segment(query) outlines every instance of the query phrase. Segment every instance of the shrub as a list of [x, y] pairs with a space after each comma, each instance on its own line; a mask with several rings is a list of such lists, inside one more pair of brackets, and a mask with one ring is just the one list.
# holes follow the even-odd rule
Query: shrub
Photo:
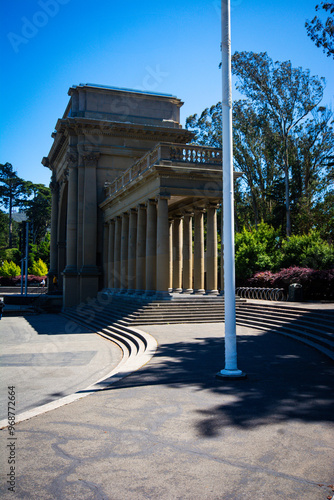
[[298, 283], [302, 285], [303, 289], [303, 295], [304, 299], [309, 300], [334, 299], [334, 269], [326, 270], [316, 270], [308, 268], [292, 267], [286, 269], [282, 269], [276, 273], [272, 273], [268, 271], [260, 273], [256, 273], [253, 277], [248, 280], [248, 286], [257, 287], [282, 288], [288, 293], [289, 284]]
[[39, 261], [34, 261], [30, 269], [29, 270], [30, 274], [32, 274], [38, 276], [46, 276], [48, 271], [47, 265], [40, 259], [37, 260]]
[[0, 275], [4, 277], [14, 277], [20, 275], [21, 273], [20, 267], [16, 265], [13, 261], [7, 262], [9, 261], [5, 260], [0, 268]]
[[236, 275], [239, 282], [252, 276], [255, 272], [267, 269], [275, 268], [278, 258], [279, 245], [280, 241], [275, 229], [262, 221], [258, 226], [257, 230], [254, 228], [249, 231], [244, 228], [240, 233], [236, 233], [235, 238], [235, 263]]
[[288, 268], [292, 266], [299, 266], [305, 268], [318, 269], [322, 270], [326, 269], [330, 269], [334, 267], [334, 248], [326, 242], [322, 240], [319, 233], [315, 231], [311, 231], [308, 235], [299, 235], [291, 236], [289, 239], [282, 242], [282, 253], [279, 260], [280, 267], [284, 268]]

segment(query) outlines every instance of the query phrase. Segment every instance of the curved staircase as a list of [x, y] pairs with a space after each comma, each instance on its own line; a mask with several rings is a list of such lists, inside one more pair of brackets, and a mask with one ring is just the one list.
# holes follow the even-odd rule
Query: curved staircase
[[[109, 296], [108, 300], [102, 299], [103, 293], [96, 301], [73, 308], [66, 309], [62, 314], [70, 320], [83, 325], [111, 339], [121, 347], [125, 358], [133, 358], [139, 355], [145, 355], [152, 347], [152, 341], [147, 339], [145, 333], [134, 327], [148, 324], [199, 323], [222, 322], [224, 318], [224, 297], [199, 296], [201, 297], [174, 296], [172, 300], [145, 300], [134, 297], [130, 298], [117, 295]], [[303, 342], [321, 351], [334, 360], [334, 304], [332, 309], [300, 307], [292, 304], [257, 301], [246, 301], [236, 298], [236, 321], [237, 325], [267, 330], [286, 335]]]

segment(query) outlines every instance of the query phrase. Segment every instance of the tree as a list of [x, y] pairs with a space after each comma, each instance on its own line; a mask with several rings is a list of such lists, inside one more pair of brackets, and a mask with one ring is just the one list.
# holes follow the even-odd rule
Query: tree
[[315, 211], [314, 209], [317, 203], [321, 201], [330, 188], [332, 182], [331, 175], [333, 168], [334, 140], [333, 125], [333, 113], [324, 107], [320, 107], [312, 111], [312, 117], [306, 120], [302, 126], [298, 127], [293, 141], [291, 145], [291, 158], [292, 180], [291, 184], [292, 196], [294, 203], [294, 218], [300, 233], [307, 234], [316, 224]]
[[282, 62], [273, 62], [267, 53], [237, 52], [232, 56], [232, 71], [238, 78], [237, 88], [244, 94], [257, 112], [265, 114], [270, 118], [280, 138], [285, 185], [286, 223], [286, 235], [291, 236], [290, 194], [289, 181], [290, 164], [289, 159], [289, 137], [294, 129], [312, 110], [318, 106], [323, 96], [324, 84], [324, 79], [310, 76], [310, 72], [301, 68], [293, 68], [290, 61]]
[[44, 238], [51, 221], [51, 189], [42, 184], [35, 184], [28, 182], [29, 189], [33, 196], [33, 197], [26, 201], [26, 213], [29, 221], [32, 234], [32, 244], [39, 244]]
[[305, 25], [308, 35], [311, 39], [315, 43], [317, 47], [322, 47], [324, 52], [328, 57], [332, 56], [334, 59], [334, 24], [333, 20], [334, 8], [334, 2], [329, 2], [323, 1], [316, 5], [315, 10], [318, 12], [324, 11], [330, 14], [324, 22], [317, 15], [310, 21], [306, 21]]
[[29, 185], [22, 179], [18, 177], [11, 164], [7, 162], [4, 164], [0, 164], [0, 198], [1, 202], [8, 210], [8, 228], [9, 240], [8, 244], [9, 248], [12, 248], [12, 217], [13, 207], [22, 207], [30, 193]]
[[[243, 173], [243, 177], [238, 179], [235, 183], [236, 225], [238, 229], [244, 226], [256, 225], [262, 220], [269, 223], [274, 223], [276, 207], [281, 203], [281, 199], [277, 200], [277, 179], [279, 172], [277, 165], [277, 151], [279, 147], [279, 141], [266, 114], [257, 112], [251, 104], [245, 100], [233, 102], [233, 125], [234, 166], [235, 170]], [[221, 147], [222, 136], [221, 105], [220, 102], [210, 108], [205, 109], [200, 116], [193, 115], [186, 119], [186, 128], [191, 129], [195, 132], [195, 142], [199, 144]]]

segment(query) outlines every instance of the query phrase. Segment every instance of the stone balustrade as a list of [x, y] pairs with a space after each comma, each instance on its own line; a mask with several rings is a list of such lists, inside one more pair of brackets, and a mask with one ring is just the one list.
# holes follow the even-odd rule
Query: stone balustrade
[[136, 162], [119, 177], [110, 183], [105, 183], [106, 196], [111, 196], [125, 187], [143, 173], [158, 164], [167, 164], [164, 162], [175, 165], [182, 164], [190, 164], [195, 167], [203, 168], [208, 167], [218, 169], [222, 169], [222, 153], [221, 149], [203, 146], [189, 145], [181, 145], [169, 143], [160, 143], [151, 151], [146, 154]]

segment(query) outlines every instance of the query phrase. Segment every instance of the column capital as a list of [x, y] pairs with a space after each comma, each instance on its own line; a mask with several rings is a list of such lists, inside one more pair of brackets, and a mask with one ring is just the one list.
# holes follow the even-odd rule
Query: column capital
[[56, 194], [58, 193], [59, 185], [56, 179], [56, 175], [54, 171], [52, 174], [51, 181], [49, 185], [49, 186], [51, 190], [52, 194]]
[[114, 224], [115, 224], [115, 219], [111, 219], [107, 221], [106, 221], [105, 225], [109, 226], [109, 227]]
[[96, 167], [97, 165], [98, 160], [100, 156], [100, 153], [98, 152], [93, 152], [85, 151], [82, 153], [82, 157], [84, 162], [85, 167]]
[[146, 207], [150, 205], [157, 205], [157, 200], [155, 199], [148, 199], [145, 204], [146, 206]]
[[186, 210], [182, 212], [184, 217], [193, 217], [194, 215], [194, 211], [186, 211]]
[[205, 213], [206, 211], [205, 207], [197, 206], [195, 206], [193, 207], [195, 215], [197, 213]]
[[173, 215], [173, 220], [179, 220], [183, 219], [184, 215], [181, 213]]
[[78, 155], [76, 151], [70, 150], [66, 155], [65, 159], [69, 168], [73, 168], [77, 167], [78, 163]]
[[155, 199], [155, 200], [157, 203], [159, 199], [164, 200], [169, 200], [171, 198], [170, 194], [166, 194], [162, 193], [158, 195]]
[[208, 202], [206, 205], [206, 209], [218, 209], [219, 207], [219, 203], [217, 202]]

